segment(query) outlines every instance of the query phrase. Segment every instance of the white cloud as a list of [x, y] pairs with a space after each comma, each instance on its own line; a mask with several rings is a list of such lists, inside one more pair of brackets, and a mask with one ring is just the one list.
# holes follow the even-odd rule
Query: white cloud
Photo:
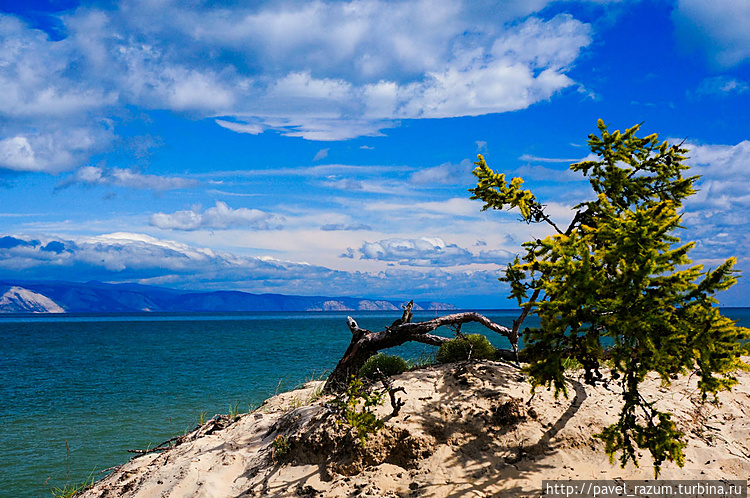
[[750, 90], [750, 85], [743, 81], [725, 76], [716, 76], [705, 79], [701, 82], [696, 92], [699, 95], [709, 95], [728, 96], [734, 94], [740, 94]]
[[0, 141], [0, 164], [4, 165], [6, 168], [18, 171], [35, 171], [38, 167], [35, 163], [35, 154], [27, 138], [23, 136], [17, 136]]
[[215, 122], [221, 126], [230, 130], [234, 131], [238, 133], [243, 133], [255, 135], [261, 134], [265, 129], [264, 125], [258, 124], [240, 123], [225, 121], [227, 120], [216, 119]]
[[373, 229], [368, 225], [359, 223], [357, 224], [351, 224], [347, 225], [339, 223], [334, 223], [332, 224], [326, 224], [321, 226], [321, 231], [358, 231], [362, 230], [366, 231], [370, 231]]
[[741, 178], [750, 180], [750, 141], [746, 140], [734, 145], [703, 145], [687, 143], [683, 146], [689, 150], [687, 163], [691, 165], [690, 173], [697, 173], [703, 175], [704, 179], [727, 178], [736, 181]]
[[684, 234], [686, 240], [698, 240], [698, 246], [694, 252], [696, 258], [715, 260], [735, 256], [747, 261], [750, 256], [746, 250], [750, 245], [750, 223], [745, 213], [750, 209], [750, 141], [744, 141], [734, 145], [709, 145], [685, 144], [690, 156], [687, 162], [692, 168], [686, 173], [702, 175], [696, 184], [697, 194], [687, 199], [685, 203], [684, 225], [687, 229]]
[[12, 16], [0, 14], [0, 89], [0, 132], [4, 137], [0, 143], [0, 167], [18, 171], [45, 171], [56, 172], [77, 166], [92, 154], [101, 151], [112, 141], [113, 135], [110, 124], [101, 116], [95, 116], [98, 111], [115, 103], [117, 99], [117, 92], [79, 74], [74, 67], [79, 56], [69, 40], [52, 42], [42, 31], [31, 29]]
[[[350, 2], [282, 2], [222, 6], [119, 0], [106, 9], [84, 6], [61, 17], [67, 37], [56, 41], [9, 15], [0, 15], [0, 117], [3, 121], [0, 167], [24, 171], [60, 171], [79, 167], [114, 140], [112, 120], [132, 109], [167, 110], [199, 118], [211, 118], [222, 127], [240, 133], [258, 134], [270, 130], [311, 140], [329, 141], [381, 135], [383, 130], [399, 125], [399, 119], [440, 118], [513, 111], [532, 105], [575, 83], [566, 74], [590, 39], [590, 27], [564, 14], [548, 20], [527, 17], [545, 6], [546, 1], [471, 2], [467, 0], [396, 2], [384, 0], [354, 0]], [[76, 130], [82, 140], [66, 140], [69, 130]], [[154, 23], [152, 19], [170, 19], [170, 23]]]
[[532, 18], [509, 30], [488, 49], [479, 47], [458, 53], [446, 61], [441, 68], [426, 73], [421, 81], [405, 84], [385, 80], [364, 87], [366, 115], [381, 119], [404, 118], [440, 118], [478, 115], [519, 110], [551, 97], [554, 93], [573, 84], [572, 80], [564, 73], [574, 62], [580, 50], [590, 43], [590, 28], [568, 15], [559, 15], [549, 21]]
[[233, 289], [259, 293], [268, 292], [303, 295], [336, 295], [361, 296], [365, 288], [367, 296], [385, 296], [396, 299], [459, 299], [463, 296], [495, 295], [498, 291], [497, 271], [462, 271], [450, 273], [438, 268], [413, 269], [394, 269], [373, 273], [337, 271], [320, 266], [283, 261], [274, 258], [242, 256], [134, 233], [115, 233], [77, 238], [10, 236], [0, 237], [0, 269], [6, 279], [48, 279], [82, 282], [93, 280], [112, 282], [137, 282], [155, 285], [169, 285], [187, 289]]
[[59, 184], [58, 188], [65, 188], [72, 185], [101, 186], [112, 186], [159, 191], [189, 188], [200, 184], [197, 180], [178, 177], [152, 175], [139, 173], [130, 169], [112, 168], [106, 168], [91, 166], [86, 166], [79, 169], [71, 176]]
[[43, 31], [31, 29], [14, 17], [0, 13], [0, 76], [0, 87], [4, 88], [0, 95], [0, 111], [4, 116], [14, 118], [47, 118], [51, 116], [58, 117], [81, 113], [113, 103], [118, 98], [116, 94], [85, 78], [76, 77], [71, 66], [75, 63], [76, 52], [70, 40], [52, 42]]
[[366, 211], [382, 213], [409, 213], [410, 217], [418, 218], [449, 218], [453, 219], [464, 216], [476, 217], [481, 216], [480, 210], [481, 206], [477, 201], [473, 201], [467, 198], [456, 197], [445, 200], [422, 202], [404, 203], [381, 201], [370, 201], [363, 206]]
[[[531, 165], [527, 164], [516, 168], [511, 175], [522, 177], [526, 183], [533, 180], [540, 181], [569, 182], [588, 182], [587, 178], [581, 174], [573, 171], [568, 168], [563, 169], [559, 169], [536, 165]], [[577, 162], [579, 160], [574, 160], [570, 163]]]
[[315, 155], [313, 159], [313, 161], [317, 161], [326, 158], [330, 149], [329, 148], [325, 148], [318, 151]]
[[400, 265], [423, 267], [435, 266], [440, 267], [448, 267], [481, 263], [505, 263], [511, 255], [505, 251], [483, 251], [478, 254], [473, 254], [468, 250], [455, 244], [448, 244], [438, 237], [422, 237], [418, 239], [388, 239], [375, 242], [366, 242], [358, 249], [362, 259], [367, 259], [396, 262]]
[[588, 158], [584, 159], [578, 158], [553, 158], [541, 157], [528, 154], [524, 154], [519, 157], [520, 161], [530, 162], [553, 163], [572, 163], [579, 162], [584, 160], [588, 160]]
[[690, 49], [699, 49], [705, 52], [712, 62], [722, 68], [728, 68], [736, 66], [750, 59], [750, 5], [750, 1], [720, 0], [709, 2], [702, 0], [678, 0], [677, 5], [672, 15], [678, 37], [685, 46]]
[[225, 202], [217, 201], [215, 206], [202, 212], [197, 208], [175, 212], [170, 214], [164, 213], [155, 213], [150, 218], [150, 224], [162, 229], [190, 231], [195, 230], [223, 230], [237, 228], [250, 228], [260, 230], [267, 230], [273, 227], [268, 224], [281, 221], [277, 216], [256, 209], [240, 208], [236, 209], [230, 208]]
[[467, 159], [463, 159], [460, 164], [444, 163], [435, 167], [420, 169], [411, 175], [410, 182], [419, 185], [452, 184], [468, 184], [472, 183], [471, 176], [471, 172], [474, 166], [472, 162]]
[[100, 151], [110, 143], [113, 137], [112, 131], [106, 127], [99, 128], [93, 127], [59, 127], [55, 124], [45, 124], [42, 131], [16, 135], [6, 139], [0, 140], [0, 168], [4, 168], [17, 171], [36, 171], [59, 172], [76, 166], [94, 153]]

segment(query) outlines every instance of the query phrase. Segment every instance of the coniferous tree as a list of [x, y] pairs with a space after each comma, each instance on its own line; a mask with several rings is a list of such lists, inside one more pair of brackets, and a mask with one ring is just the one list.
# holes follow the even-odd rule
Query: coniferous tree
[[[538, 314], [541, 326], [524, 330], [524, 353], [528, 363], [526, 369], [533, 387], [548, 386], [567, 395], [564, 378], [564, 363], [573, 358], [583, 365], [587, 384], [609, 379], [621, 383], [624, 403], [617, 422], [599, 433], [612, 462], [619, 451], [621, 464], [638, 463], [636, 448], [648, 449], [654, 459], [656, 476], [665, 459], [683, 466], [684, 435], [677, 429], [669, 413], [663, 412], [639, 393], [639, 386], [649, 372], [656, 372], [667, 385], [675, 374], [697, 372], [703, 400], [737, 383], [731, 372], [749, 367], [739, 359], [742, 353], [741, 341], [747, 339], [749, 330], [738, 327], [718, 310], [715, 294], [736, 283], [733, 257], [712, 271], [692, 264], [687, 255], [695, 243], [681, 244], [676, 232], [680, 227], [682, 201], [694, 193], [697, 176], [684, 177], [687, 149], [659, 141], [656, 133], [639, 139], [636, 135], [640, 125], [610, 133], [602, 120], [598, 122], [599, 135], [589, 135], [589, 146], [599, 159], [572, 164], [569, 168], [588, 177], [595, 197], [574, 207], [571, 224], [563, 231], [546, 214], [544, 207], [529, 190], [523, 190], [521, 177], [506, 183], [505, 176], [490, 169], [480, 154], [474, 174], [479, 180], [471, 198], [484, 201], [483, 210], [517, 208], [526, 223], [547, 222], [555, 232], [552, 236], [523, 243], [525, 253], [507, 266], [504, 278], [523, 312], [514, 325], [515, 332], [529, 312]], [[599, 368], [605, 358], [612, 362], [607, 376]]]

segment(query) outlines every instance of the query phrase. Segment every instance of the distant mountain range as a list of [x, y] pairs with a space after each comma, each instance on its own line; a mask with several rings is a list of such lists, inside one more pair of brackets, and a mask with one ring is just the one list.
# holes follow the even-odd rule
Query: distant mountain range
[[[402, 301], [341, 297], [305, 296], [292, 296], [277, 294], [255, 294], [237, 291], [190, 292], [135, 284], [107, 284], [99, 282], [76, 283], [50, 281], [34, 282], [12, 281], [0, 281], [0, 313], [116, 313], [139, 312], [217, 312], [246, 311], [336, 311], [359, 310], [399, 310]], [[416, 302], [414, 309], [445, 310], [457, 309], [453, 305], [439, 302]]]

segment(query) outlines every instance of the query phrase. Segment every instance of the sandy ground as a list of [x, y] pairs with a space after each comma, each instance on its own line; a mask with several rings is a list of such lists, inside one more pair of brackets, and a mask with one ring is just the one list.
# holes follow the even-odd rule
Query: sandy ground
[[[611, 465], [600, 441], [591, 437], [616, 419], [620, 406], [617, 387], [586, 387], [574, 372], [569, 381], [570, 398], [557, 398], [544, 389], [531, 398], [529, 385], [514, 365], [486, 361], [425, 368], [394, 377], [394, 386], [402, 386], [405, 405], [396, 417], [387, 417], [391, 410], [388, 402], [378, 410], [386, 425], [362, 450], [354, 436], [325, 405], [331, 398], [319, 398], [321, 383], [310, 383], [302, 389], [274, 396], [255, 412], [243, 415], [238, 421], [213, 420], [170, 450], [134, 458], [84, 493], [83, 497], [196, 497], [307, 496], [438, 497], [541, 496], [542, 480], [598, 479], [653, 479], [653, 469], [648, 455], [643, 455], [640, 467]], [[747, 479], [750, 475], [750, 373], [738, 372], [739, 383], [732, 392], [720, 394], [721, 406], [701, 405], [695, 378], [681, 377], [665, 388], [656, 380], [647, 381], [643, 393], [648, 399], [657, 400], [660, 408], [672, 411], [678, 428], [687, 434], [686, 462], [682, 469], [667, 461], [662, 467], [661, 479]], [[280, 458], [270, 446], [277, 435], [285, 436], [292, 449]]]

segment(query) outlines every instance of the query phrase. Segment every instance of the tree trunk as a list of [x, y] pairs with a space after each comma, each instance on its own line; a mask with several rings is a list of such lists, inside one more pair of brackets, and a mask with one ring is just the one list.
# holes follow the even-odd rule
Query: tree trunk
[[479, 323], [487, 328], [504, 336], [510, 340], [513, 350], [501, 352], [501, 357], [518, 361], [518, 332], [497, 324], [477, 312], [467, 312], [452, 314], [422, 322], [411, 323], [411, 309], [414, 302], [410, 302], [405, 308], [402, 318], [380, 332], [373, 332], [359, 327], [354, 319], [347, 317], [347, 323], [352, 335], [351, 341], [343, 356], [329, 377], [324, 387], [324, 392], [337, 392], [345, 389], [349, 382], [352, 375], [356, 375], [365, 362], [379, 351], [401, 345], [410, 341], [438, 346], [451, 339], [430, 333], [442, 326], [457, 326], [464, 323], [473, 322]]

